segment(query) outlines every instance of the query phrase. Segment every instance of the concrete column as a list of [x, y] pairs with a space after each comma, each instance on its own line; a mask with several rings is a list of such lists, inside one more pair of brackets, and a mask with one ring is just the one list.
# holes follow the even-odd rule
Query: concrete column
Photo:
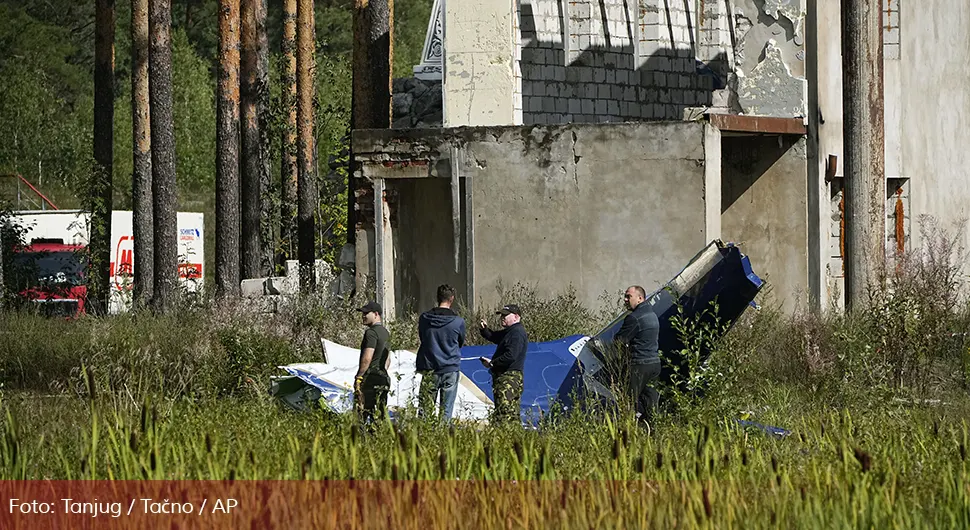
[[376, 263], [374, 259], [374, 251], [375, 245], [374, 230], [369, 228], [360, 228], [355, 231], [356, 242], [354, 246], [355, 256], [355, 285], [358, 292], [362, 292], [368, 285], [369, 276], [372, 274], [376, 267]]
[[806, 75], [809, 87], [808, 142], [808, 180], [807, 184], [809, 221], [808, 237], [809, 241], [808, 258], [810, 308], [824, 313], [831, 308], [841, 309], [843, 305], [841, 294], [844, 288], [842, 277], [842, 261], [836, 257], [839, 251], [839, 241], [830, 237], [839, 230], [838, 211], [832, 209], [832, 187], [841, 184], [825, 182], [827, 158], [834, 154], [837, 162], [835, 176], [843, 175], [842, 134], [843, 130], [841, 56], [841, 3], [818, 0], [807, 0], [806, 37]]
[[454, 272], [459, 273], [461, 265], [461, 205], [460, 182], [460, 152], [458, 148], [453, 146], [451, 149], [450, 165], [451, 203], [454, 255]]
[[374, 230], [376, 273], [376, 295], [377, 301], [384, 309], [384, 321], [393, 321], [396, 315], [394, 277], [394, 253], [392, 227], [390, 221], [390, 209], [384, 195], [384, 179], [379, 178], [374, 180], [374, 203], [375, 221]]
[[474, 180], [466, 176], [461, 179], [464, 185], [462, 199], [464, 214], [465, 261], [466, 279], [466, 304], [469, 311], [473, 313], [477, 310], [475, 271], [475, 223], [473, 193], [474, 195]]
[[721, 168], [721, 132], [717, 127], [707, 124], [705, 128], [704, 142], [705, 162], [705, 181], [704, 185], [705, 215], [705, 225], [704, 244], [721, 237], [721, 201], [722, 197]]
[[512, 125], [515, 119], [514, 102], [515, 91], [514, 61], [517, 36], [514, 31], [514, 0], [499, 0], [484, 2], [477, 0], [446, 0], [444, 4], [444, 40], [443, 120], [445, 127], [466, 126]]
[[843, 91], [845, 175], [845, 304], [847, 312], [860, 309], [867, 303], [869, 290], [879, 286], [885, 258], [885, 147], [883, 101], [883, 71], [881, 3], [875, 0], [842, 0], [842, 33]]

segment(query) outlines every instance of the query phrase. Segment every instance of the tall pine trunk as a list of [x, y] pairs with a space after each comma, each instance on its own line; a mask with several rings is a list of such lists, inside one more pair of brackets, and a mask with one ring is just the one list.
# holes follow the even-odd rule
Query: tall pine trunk
[[389, 128], [391, 117], [391, 70], [392, 48], [391, 29], [393, 25], [393, 0], [355, 0], [353, 18], [354, 45], [353, 50], [352, 111], [355, 129]]
[[221, 299], [239, 295], [240, 280], [239, 157], [240, 86], [239, 81], [240, 57], [240, 0], [219, 0], [219, 69], [217, 103], [216, 222], [215, 260], [216, 266], [216, 295]]
[[316, 205], [316, 169], [314, 123], [315, 65], [315, 33], [314, 4], [313, 0], [298, 0], [297, 67], [297, 83], [298, 101], [297, 106], [298, 140], [297, 156], [298, 164], [298, 249], [301, 289], [308, 290], [315, 288], [315, 239], [314, 212]]
[[154, 214], [153, 237], [155, 262], [153, 304], [155, 311], [163, 313], [173, 308], [177, 292], [178, 267], [177, 244], [176, 164], [172, 93], [171, 0], [149, 0], [149, 19], [150, 41], [149, 71], [153, 210]]
[[149, 81], [148, 72], [149, 38], [148, 0], [132, 0], [132, 105], [133, 155], [132, 196], [133, 208], [134, 264], [134, 304], [136, 308], [143, 307], [150, 301], [153, 293], [154, 271], [151, 153], [149, 106]]
[[6, 308], [7, 292], [6, 288], [4, 270], [5, 272], [5, 263], [4, 259], [5, 251], [5, 246], [4, 230], [3, 226], [0, 226], [0, 311], [5, 310]]
[[115, 9], [114, 0], [96, 0], [94, 92], [94, 170], [89, 195], [91, 214], [89, 249], [90, 257], [90, 270], [88, 280], [88, 308], [92, 313], [103, 314], [107, 312], [110, 295], [110, 251], [112, 198], [113, 142], [114, 65]]
[[281, 180], [280, 243], [281, 254], [278, 259], [279, 265], [285, 265], [285, 260], [294, 258], [296, 254], [296, 244], [295, 221], [297, 201], [298, 171], [296, 151], [297, 137], [297, 119], [296, 96], [297, 92], [296, 25], [297, 0], [283, 0], [283, 37], [281, 46], [284, 58], [281, 70], [282, 77], [281, 90], [283, 108], [287, 118], [282, 137]]
[[[392, 87], [391, 67], [393, 55], [393, 0], [355, 0], [353, 15], [353, 64], [351, 129], [371, 129], [390, 128]], [[357, 218], [355, 192], [361, 183], [355, 181], [352, 171], [348, 171], [347, 222], [347, 243], [356, 243], [356, 226], [361, 220]], [[349, 164], [353, 167], [353, 153], [351, 149]]]
[[273, 192], [273, 184], [270, 166], [271, 157], [270, 153], [271, 147], [270, 129], [271, 115], [270, 78], [269, 58], [270, 52], [267, 32], [268, 14], [267, 0], [259, 0], [256, 49], [257, 55], [257, 97], [256, 106], [261, 158], [259, 168], [260, 192], [259, 208], [260, 214], [260, 247], [259, 251], [260, 269], [260, 276], [273, 275], [274, 254], [277, 243], [276, 231], [277, 217]]
[[241, 275], [243, 279], [260, 277], [269, 273], [270, 255], [266, 247], [272, 243], [271, 238], [264, 230], [271, 219], [263, 219], [266, 208], [263, 201], [269, 182], [268, 149], [266, 130], [266, 115], [268, 107], [268, 48], [266, 36], [266, 0], [241, 0], [242, 41], [241, 46], [241, 89], [240, 112], [242, 128], [242, 163], [241, 186], [242, 222]]

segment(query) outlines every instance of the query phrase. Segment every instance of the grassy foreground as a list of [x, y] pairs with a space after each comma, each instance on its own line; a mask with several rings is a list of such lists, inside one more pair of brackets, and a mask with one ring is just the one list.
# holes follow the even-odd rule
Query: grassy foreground
[[[538, 431], [457, 428], [452, 430], [411, 422], [361, 437], [345, 418], [288, 413], [271, 403], [235, 398], [198, 402], [181, 401], [131, 406], [119, 401], [17, 395], [8, 398], [2, 459], [2, 478], [269, 480], [369, 479], [527, 481], [471, 487], [458, 496], [444, 483], [424, 488], [428, 510], [422, 514], [429, 524], [447, 525], [457, 513], [469, 509], [481, 516], [461, 526], [482, 526], [490, 520], [504, 527], [508, 513], [525, 526], [527, 521], [573, 526], [643, 524], [759, 527], [785, 525], [832, 527], [964, 527], [970, 523], [970, 478], [966, 461], [967, 429], [963, 412], [893, 406], [863, 412], [782, 409], [762, 419], [792, 429], [793, 435], [779, 440], [753, 428], [740, 428], [727, 419], [716, 422], [659, 422], [651, 435], [627, 421], [599, 423], [576, 416]], [[399, 492], [370, 507], [383, 513], [414, 510], [412, 497]], [[399, 483], [397, 488], [409, 493], [411, 485]], [[764, 396], [784, 402], [785, 396]]]
[[[746, 527], [949, 527], [970, 525], [970, 484], [967, 461], [968, 314], [955, 289], [951, 300], [897, 283], [894, 295], [875, 298], [871, 309], [850, 318], [784, 314], [770, 309], [751, 311], [717, 345], [711, 364], [694, 382], [707, 390], [703, 400], [667, 392], [669, 407], [647, 432], [622, 411], [563, 415], [532, 430], [461, 425], [449, 429], [409, 419], [363, 436], [347, 419], [321, 411], [302, 415], [284, 410], [266, 395], [268, 378], [279, 364], [318, 360], [320, 336], [353, 346], [362, 332], [350, 306], [301, 301], [278, 315], [261, 315], [243, 308], [188, 307], [172, 316], [137, 315], [63, 322], [21, 313], [0, 314], [0, 368], [3, 380], [0, 457], [0, 479], [354, 480], [393, 479], [383, 485], [336, 482], [346, 501], [321, 514], [370, 513], [373, 525], [488, 527], [628, 527], [635, 525]], [[546, 301], [519, 287], [511, 294], [531, 317], [525, 322], [534, 341], [596, 331], [616, 310], [615, 304], [597, 312], [581, 307], [571, 292]], [[395, 348], [414, 348], [414, 318], [394, 323]], [[792, 435], [780, 438], [737, 423], [740, 418], [789, 429]]]

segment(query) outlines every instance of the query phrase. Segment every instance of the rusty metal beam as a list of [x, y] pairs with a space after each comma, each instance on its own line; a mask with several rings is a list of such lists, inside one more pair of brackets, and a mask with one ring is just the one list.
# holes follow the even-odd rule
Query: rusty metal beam
[[757, 134], [771, 134], [804, 135], [808, 133], [806, 127], [801, 118], [789, 118], [720, 114], [706, 114], [709, 123], [724, 132], [733, 132]]

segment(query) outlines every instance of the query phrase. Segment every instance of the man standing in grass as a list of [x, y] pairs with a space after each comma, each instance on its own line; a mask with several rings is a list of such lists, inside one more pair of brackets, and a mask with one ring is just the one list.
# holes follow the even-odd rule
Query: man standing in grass
[[[631, 313], [626, 316], [620, 328], [614, 336], [615, 343], [626, 347], [629, 351], [631, 363], [631, 381], [630, 390], [632, 399], [637, 411], [646, 420], [650, 419], [658, 403], [659, 395], [653, 385], [659, 376], [661, 369], [658, 349], [659, 329], [659, 320], [656, 314], [645, 301], [646, 295], [644, 288], [640, 286], [630, 286], [624, 294], [624, 305]], [[640, 397], [645, 391], [648, 403], [646, 408], [641, 407]]]
[[362, 314], [362, 322], [367, 328], [364, 333], [360, 348], [359, 368], [354, 381], [355, 408], [362, 424], [369, 422], [376, 417], [383, 418], [386, 411], [387, 397], [390, 385], [390, 379], [387, 371], [390, 363], [389, 346], [390, 332], [382, 325], [382, 308], [378, 303], [371, 301], [357, 310]]
[[499, 331], [494, 331], [489, 328], [485, 320], [480, 321], [480, 334], [484, 338], [498, 345], [491, 360], [483, 357], [480, 362], [489, 369], [491, 374], [495, 406], [494, 416], [496, 423], [516, 420], [520, 419], [520, 401], [523, 390], [523, 371], [528, 342], [528, 336], [521, 322], [521, 311], [517, 305], [510, 304], [495, 313], [501, 316], [501, 323], [504, 329]]
[[455, 298], [455, 289], [445, 283], [437, 288], [437, 307], [425, 312], [420, 316], [418, 327], [420, 346], [417, 353], [416, 370], [421, 376], [418, 400], [419, 412], [424, 418], [433, 416], [436, 401], [440, 401], [441, 415], [446, 422], [451, 420], [459, 383], [461, 355], [460, 348], [464, 345], [466, 330], [465, 321], [452, 308]]

